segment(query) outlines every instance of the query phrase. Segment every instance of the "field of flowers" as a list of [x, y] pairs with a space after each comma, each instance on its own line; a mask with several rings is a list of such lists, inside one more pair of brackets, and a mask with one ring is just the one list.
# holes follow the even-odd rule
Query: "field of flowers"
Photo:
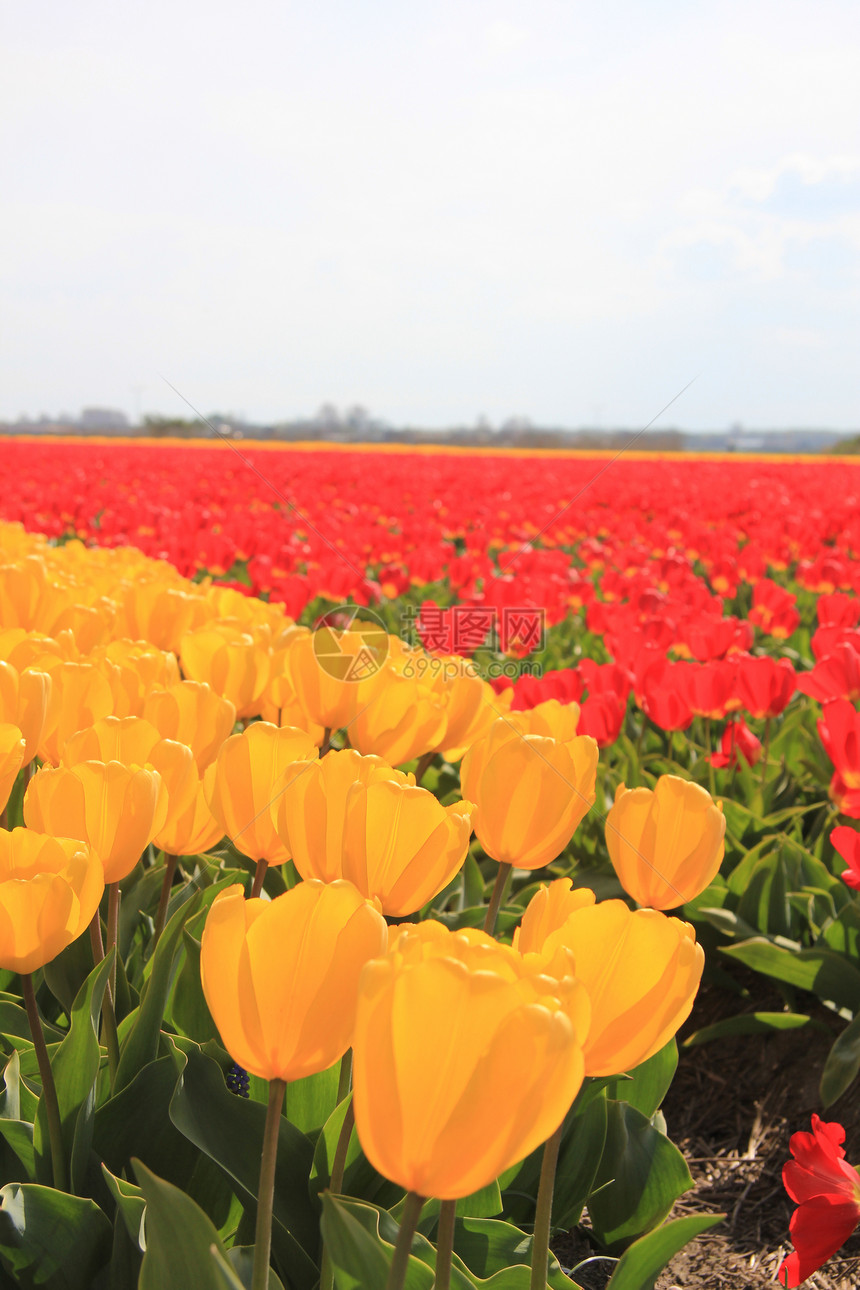
[[[678, 1040], [702, 981], [731, 988], [734, 971], [760, 983], [766, 1009], [743, 1008], [685, 1039], [688, 1046], [832, 1025], [833, 1040], [816, 1074], [820, 1112], [857, 1097], [860, 1044], [860, 468], [848, 460], [501, 453], [199, 443], [9, 442], [0, 447], [5, 485], [0, 506], [0, 1287], [342, 1290], [540, 1290], [595, 1285], [593, 1259], [565, 1266], [550, 1251], [558, 1235], [583, 1225], [610, 1290], [649, 1290], [683, 1247], [720, 1217], [671, 1211], [693, 1180], [660, 1112], [678, 1065]], [[783, 1183], [796, 1207], [779, 1283], [798, 1286], [842, 1246], [860, 1220], [860, 1175], [846, 1162], [842, 1124], [817, 1116], [796, 1126]]]

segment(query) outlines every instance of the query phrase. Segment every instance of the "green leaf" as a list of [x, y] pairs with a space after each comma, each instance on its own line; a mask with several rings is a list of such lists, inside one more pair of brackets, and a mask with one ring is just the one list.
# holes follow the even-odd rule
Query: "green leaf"
[[141, 1251], [145, 1248], [144, 1229], [145, 1198], [141, 1188], [114, 1175], [102, 1164], [102, 1174], [124, 1223], [130, 1239], [136, 1244]]
[[825, 1108], [829, 1107], [845, 1093], [855, 1080], [860, 1069], [860, 1012], [837, 1038], [829, 1051], [821, 1077], [820, 1086], [820, 1095]]
[[149, 978], [141, 993], [141, 1002], [129, 1032], [123, 1044], [115, 1084], [116, 1093], [126, 1087], [142, 1067], [156, 1058], [160, 1033], [173, 976], [176, 955], [181, 946], [182, 932], [185, 923], [193, 914], [200, 903], [201, 895], [197, 893], [194, 898], [181, 906], [167, 924], [156, 949]]
[[693, 1186], [693, 1181], [683, 1156], [676, 1146], [639, 1111], [623, 1102], [609, 1101], [606, 1145], [595, 1180], [595, 1189], [588, 1202], [593, 1231], [603, 1247], [614, 1254], [664, 1221], [677, 1198]]
[[[98, 1030], [101, 1007], [113, 958], [113, 949], [91, 972], [80, 989], [72, 1008], [69, 1031], [52, 1057], [51, 1064], [57, 1091], [65, 1156], [71, 1163], [70, 1180], [73, 1193], [80, 1193], [87, 1167], [92, 1136], [96, 1086], [101, 1060]], [[46, 1106], [42, 1096], [35, 1118], [34, 1141], [37, 1160], [49, 1154], [49, 1132]]]
[[820, 948], [801, 950], [788, 949], [762, 937], [721, 948], [721, 952], [765, 975], [817, 994], [819, 998], [835, 1002], [840, 1007], [848, 1007], [852, 1012], [860, 1011], [860, 972], [835, 952]]
[[[394, 1247], [383, 1241], [378, 1231], [379, 1211], [361, 1202], [349, 1202], [326, 1193], [323, 1197], [322, 1234], [335, 1274], [337, 1290], [365, 1290], [369, 1287], [382, 1287], [386, 1285]], [[409, 1264], [404, 1283], [405, 1290], [431, 1290], [435, 1282], [435, 1273], [431, 1267], [410, 1254]], [[356, 1212], [362, 1206], [367, 1212], [367, 1222], [360, 1222]]]
[[[553, 1222], [559, 1228], [568, 1230], [580, 1221], [582, 1210], [591, 1193], [604, 1148], [608, 1125], [607, 1098], [603, 1089], [599, 1094], [587, 1100], [581, 1108], [576, 1110], [563, 1132], [556, 1173], [556, 1182], [553, 1199]], [[542, 1161], [543, 1148], [539, 1154]]]
[[32, 1125], [38, 1105], [38, 1098], [30, 1089], [22, 1078], [20, 1053], [14, 1048], [3, 1072], [4, 1091], [0, 1097], [0, 1117], [15, 1120], [26, 1120]]
[[[170, 1104], [170, 1120], [188, 1140], [218, 1164], [240, 1186], [248, 1198], [256, 1198], [259, 1179], [260, 1153], [267, 1111], [261, 1104], [233, 1095], [227, 1090], [219, 1064], [194, 1048], [187, 1053], [186, 1064]], [[314, 1153], [311, 1141], [282, 1116], [280, 1121], [273, 1207], [273, 1248], [281, 1265], [288, 1265], [297, 1290], [312, 1286], [318, 1277], [315, 1261], [319, 1240], [318, 1220], [306, 1187]]]
[[674, 1037], [653, 1056], [629, 1072], [629, 1079], [613, 1081], [607, 1088], [608, 1096], [639, 1109], [649, 1120], [661, 1105], [674, 1076], [678, 1062], [677, 1044]]
[[90, 1290], [97, 1274], [111, 1256], [112, 1226], [99, 1208], [91, 1199], [71, 1196], [53, 1189], [32, 1184], [9, 1183], [0, 1190], [0, 1262], [21, 1290]]
[[70, 1015], [75, 1001], [83, 985], [93, 969], [93, 953], [89, 935], [85, 933], [74, 940], [57, 956], [43, 967], [43, 976], [48, 987], [60, 1004], [66, 1014]]
[[336, 1107], [340, 1068], [340, 1061], [329, 1068], [318, 1073], [288, 1084], [285, 1102], [285, 1115], [303, 1133], [312, 1134], [320, 1130]]
[[[473, 1282], [482, 1288], [491, 1286], [495, 1290], [505, 1290], [507, 1282], [495, 1279], [508, 1277], [514, 1290], [523, 1285], [527, 1290], [533, 1238], [509, 1222], [493, 1219], [468, 1219], [458, 1219], [455, 1226], [454, 1249]], [[563, 1272], [556, 1258], [550, 1254], [547, 1283], [551, 1290], [567, 1290], [575, 1285]], [[513, 1280], [512, 1274], [516, 1274], [518, 1280]], [[523, 1272], [527, 1278], [521, 1281]]]
[[[254, 1252], [254, 1246], [234, 1246], [227, 1251], [226, 1257], [231, 1268], [238, 1278], [245, 1290], [252, 1290], [252, 1283]], [[274, 1270], [270, 1266], [268, 1281], [268, 1290], [284, 1290], [283, 1284]]]
[[699, 1234], [721, 1222], [725, 1215], [693, 1215], [672, 1220], [634, 1242], [623, 1254], [607, 1286], [607, 1290], [652, 1290], [660, 1273], [674, 1256]]
[[169, 1008], [169, 1019], [179, 1033], [191, 1038], [201, 1045], [219, 1036], [203, 995], [200, 964], [201, 942], [196, 932], [198, 923], [201, 933], [207, 911], [199, 911], [197, 916], [188, 921], [195, 925], [194, 929], [188, 925], [183, 927], [182, 936], [185, 953], [176, 980]]
[[134, 1161], [134, 1171], [146, 1201], [146, 1247], [139, 1279], [139, 1290], [226, 1290], [245, 1290], [226, 1259], [226, 1252], [215, 1227], [199, 1207], [183, 1191], [153, 1174], [140, 1161]]
[[167, 1111], [178, 1079], [172, 1057], [165, 1056], [143, 1067], [125, 1088], [96, 1110], [94, 1126], [93, 1146], [98, 1157], [116, 1176], [128, 1171], [131, 1158], [136, 1156], [158, 1174], [183, 1187], [188, 1185], [198, 1157], [196, 1150], [172, 1124]]
[[733, 1036], [797, 1029], [811, 1024], [812, 1018], [808, 1015], [789, 1012], [753, 1012], [734, 1015], [695, 1031], [684, 1040], [684, 1048], [695, 1047], [715, 1040]]

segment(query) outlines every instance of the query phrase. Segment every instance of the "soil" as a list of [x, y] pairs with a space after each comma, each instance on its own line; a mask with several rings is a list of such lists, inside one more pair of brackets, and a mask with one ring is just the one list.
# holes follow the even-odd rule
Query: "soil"
[[[795, 1130], [808, 1130], [812, 1111], [843, 1124], [846, 1130], [846, 1156], [852, 1162], [860, 1161], [860, 1083], [824, 1112], [818, 1094], [818, 1081], [832, 1040], [845, 1023], [808, 996], [796, 1008], [812, 1015], [820, 1027], [723, 1039], [689, 1049], [681, 1046], [678, 1070], [663, 1106], [668, 1134], [686, 1156], [696, 1186], [675, 1204], [671, 1217], [697, 1213], [724, 1213], [727, 1218], [683, 1249], [657, 1281], [655, 1290], [774, 1290], [778, 1266], [792, 1248], [788, 1233], [793, 1206], [781, 1183], [782, 1165], [790, 1158], [789, 1139]], [[750, 991], [746, 1000], [720, 987], [703, 985], [691, 1018], [679, 1034], [679, 1042], [699, 1028], [742, 1011], [782, 1010], [782, 999], [761, 978], [750, 975], [738, 981]], [[856, 1290], [860, 1283], [860, 1231], [805, 1285], [810, 1290]], [[570, 1267], [601, 1252], [590, 1242], [586, 1216], [583, 1226], [554, 1239], [553, 1248], [564, 1266]], [[585, 1290], [605, 1290], [613, 1265], [601, 1259], [576, 1274]]]

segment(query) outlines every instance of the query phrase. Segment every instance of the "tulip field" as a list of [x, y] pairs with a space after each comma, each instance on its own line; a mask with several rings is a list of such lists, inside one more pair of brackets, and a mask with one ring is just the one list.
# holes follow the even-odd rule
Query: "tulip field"
[[[70, 1290], [638, 1290], [778, 1284], [833, 1290], [859, 1281], [860, 1123], [860, 460], [463, 450], [233, 443], [7, 439], [0, 454], [0, 1286]], [[691, 1170], [718, 1158], [704, 1129], [673, 1138], [673, 1080], [683, 1078], [689, 1125], [710, 1081], [728, 1100], [739, 1054], [792, 1053], [779, 1101], [785, 1136], [777, 1162], [709, 1207]], [[769, 1204], [778, 1218], [743, 1265], [730, 1252], [739, 1214]], [[718, 1167], [753, 1161], [772, 1090], [762, 1088], [756, 1112]], [[691, 1273], [690, 1246], [717, 1251], [710, 1272]]]

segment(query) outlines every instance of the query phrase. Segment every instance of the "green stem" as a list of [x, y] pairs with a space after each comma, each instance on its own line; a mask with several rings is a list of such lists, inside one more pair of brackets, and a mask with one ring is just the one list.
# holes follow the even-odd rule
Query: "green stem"
[[484, 931], [490, 935], [494, 935], [498, 913], [501, 906], [504, 893], [510, 875], [512, 871], [512, 865], [500, 862], [484, 924]]
[[437, 1245], [435, 1290], [449, 1290], [450, 1286], [457, 1200], [441, 1201], [436, 1245]]
[[424, 753], [419, 759], [414, 773], [416, 786], [420, 786], [422, 782], [424, 775], [434, 759], [435, 755], [435, 751]]
[[763, 793], [765, 789], [768, 765], [769, 751], [771, 731], [771, 718], [767, 717], [765, 721], [762, 762], [762, 771], [760, 783], [760, 789]]
[[165, 852], [165, 870], [155, 924], [152, 948], [154, 952], [166, 924], [168, 908], [172, 886], [179, 858], [173, 854]]
[[251, 1290], [267, 1290], [268, 1286], [270, 1265], [273, 1198], [281, 1113], [286, 1087], [285, 1081], [273, 1078], [270, 1082], [267, 1116], [265, 1125], [257, 1203], [254, 1258]]
[[320, 747], [319, 756], [321, 758], [329, 752], [331, 748], [331, 738], [333, 731], [331, 727], [324, 727], [323, 741]]
[[557, 1163], [564, 1122], [545, 1143], [542, 1164], [537, 1201], [532, 1252], [530, 1290], [546, 1290], [554, 1183]]
[[352, 1065], [352, 1049], [350, 1048], [345, 1052], [341, 1061], [337, 1094], [337, 1104], [344, 1100], [349, 1094], [351, 1087]]
[[61, 1121], [58, 1100], [45, 1039], [36, 1003], [31, 974], [23, 973], [19, 978], [42, 1083], [42, 1094], [47, 1114], [54, 1187], [60, 1191], [65, 1191], [67, 1186]]
[[117, 941], [118, 933], [119, 909], [121, 894], [118, 882], [112, 882], [108, 887], [107, 951], [114, 947], [115, 955], [110, 972], [109, 987], [112, 999], [116, 996], [116, 955], [118, 955], [118, 946]]
[[407, 1193], [386, 1287], [386, 1290], [403, 1290], [413, 1238], [424, 1202], [425, 1198], [411, 1191]]
[[343, 1184], [347, 1155], [354, 1125], [354, 1108], [352, 1100], [350, 1100], [339, 1135], [333, 1159], [329, 1186], [329, 1190], [337, 1195], [342, 1193]]
[[262, 890], [268, 866], [267, 859], [260, 858], [257, 862], [254, 878], [250, 895], [250, 899], [258, 898]]
[[[109, 981], [104, 992], [102, 1004], [102, 1038], [107, 1049], [111, 1084], [112, 1089], [119, 1062], [119, 1043], [113, 996]], [[101, 931], [100, 915], [97, 909], [90, 924], [90, 934], [94, 967], [98, 965], [105, 957]]]
[[709, 789], [712, 798], [716, 798], [715, 775], [714, 767], [711, 759], [711, 754], [713, 753], [712, 742], [712, 725], [711, 716], [705, 718], [705, 730], [706, 756], [708, 761]]

